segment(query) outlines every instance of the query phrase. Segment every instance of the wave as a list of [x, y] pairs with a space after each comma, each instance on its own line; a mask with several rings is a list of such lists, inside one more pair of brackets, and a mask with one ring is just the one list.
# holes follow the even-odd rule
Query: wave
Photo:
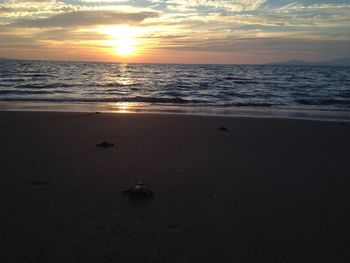
[[41, 73], [28, 73], [24, 74], [21, 74], [21, 76], [23, 76], [35, 78], [47, 78], [54, 77], [54, 75], [53, 74]]
[[241, 102], [243, 103], [238, 102], [240, 103], [233, 103], [225, 105], [226, 106], [243, 107], [269, 107], [276, 106], [275, 104], [267, 103], [257, 103], [251, 102], [251, 103], [249, 102], [245, 103]]
[[131, 102], [140, 102], [159, 103], [174, 103], [178, 104], [193, 103], [202, 103], [206, 101], [200, 100], [193, 100], [183, 99], [179, 97], [170, 97], [165, 98], [159, 97], [142, 97], [138, 96], [136, 97], [130, 98]]
[[51, 83], [49, 84], [23, 84], [17, 85], [13, 88], [24, 89], [42, 89], [59, 88], [65, 88], [81, 86], [77, 84], [71, 85], [72, 84], [58, 83]]
[[296, 102], [303, 105], [322, 105], [326, 106], [331, 105], [345, 105], [349, 107], [350, 107], [350, 100], [342, 99], [299, 99], [294, 101]]
[[26, 81], [28, 80], [24, 78], [0, 78], [0, 81], [3, 82], [11, 82], [16, 83]]
[[326, 68], [312, 67], [307, 69], [296, 66], [285, 67], [275, 66], [192, 65], [167, 65], [137, 64], [95, 63], [55, 62], [40, 62], [29, 61], [5, 63], [0, 64], [0, 100], [14, 101], [51, 102], [104, 103], [135, 102], [162, 105], [206, 106], [259, 107], [274, 107], [323, 110], [350, 110], [350, 95], [349, 88], [350, 76], [348, 68]]
[[229, 91], [225, 91], [220, 93], [224, 95], [223, 97], [241, 98], [254, 98], [258, 96], [255, 94], [246, 94], [240, 93]]
[[29, 91], [13, 90], [0, 90], [0, 94], [4, 94], [21, 95], [38, 94], [53, 94], [53, 92], [47, 91]]
[[0, 101], [21, 101], [26, 102], [24, 101], [37, 102], [104, 102], [108, 103], [129, 102], [150, 103], [173, 104], [179, 104], [202, 103], [207, 102], [203, 100], [191, 100], [179, 98], [172, 98], [150, 97], [142, 97], [138, 96], [136, 97], [114, 98], [57, 98], [16, 98], [6, 97], [0, 98]]
[[142, 84], [140, 83], [132, 83], [124, 84], [116, 82], [112, 82], [110, 83], [93, 83], [85, 84], [84, 87], [104, 87], [108, 88], [119, 87], [127, 87], [138, 86], [142, 86]]
[[243, 84], [241, 85], [248, 84], [258, 84], [258, 82], [254, 81], [246, 80], [242, 81], [244, 80], [234, 80], [236, 81], [232, 81], [236, 84]]
[[350, 98], [350, 88], [348, 91], [342, 92], [341, 91], [341, 96], [344, 98]]

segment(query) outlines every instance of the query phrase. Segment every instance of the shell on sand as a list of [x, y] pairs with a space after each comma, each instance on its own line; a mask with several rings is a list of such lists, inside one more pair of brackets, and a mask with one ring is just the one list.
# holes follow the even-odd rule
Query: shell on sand
[[124, 194], [128, 194], [129, 197], [137, 197], [148, 198], [153, 197], [154, 194], [153, 193], [150, 189], [146, 188], [142, 182], [140, 182], [135, 185], [137, 186], [135, 186], [130, 189], [123, 191]]

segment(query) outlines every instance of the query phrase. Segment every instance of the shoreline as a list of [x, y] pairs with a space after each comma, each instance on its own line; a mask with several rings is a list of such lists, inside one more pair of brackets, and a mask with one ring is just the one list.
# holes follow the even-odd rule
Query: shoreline
[[0, 111], [42, 112], [60, 112], [83, 113], [96, 112], [107, 113], [150, 114], [167, 114], [174, 115], [197, 116], [237, 117], [250, 118], [285, 119], [322, 121], [339, 122], [350, 122], [350, 111], [323, 110], [301, 109], [279, 109], [273, 108], [227, 107], [212, 106], [168, 105], [156, 105], [144, 103], [122, 102], [124, 103], [81, 103], [27, 102], [0, 102]]

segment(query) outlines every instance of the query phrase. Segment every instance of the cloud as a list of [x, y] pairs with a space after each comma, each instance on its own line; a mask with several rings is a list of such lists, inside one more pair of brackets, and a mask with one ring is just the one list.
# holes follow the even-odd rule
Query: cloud
[[178, 11], [182, 12], [187, 10], [188, 11], [192, 11], [195, 9], [200, 10], [200, 8], [203, 12], [207, 12], [210, 10], [216, 10], [214, 9], [220, 10], [234, 12], [250, 11], [255, 10], [262, 6], [267, 0], [169, 0], [165, 1], [157, 0], [152, 0], [152, 2], [161, 5], [165, 5], [170, 10]]
[[69, 6], [60, 6], [62, 7], [55, 5], [57, 6], [50, 6], [46, 8], [46, 9], [41, 6], [36, 6], [38, 7], [32, 6], [27, 6], [29, 7], [22, 6], [10, 7], [0, 6], [0, 14], [9, 16], [13, 16], [14, 13], [16, 17], [17, 16], [25, 16], [29, 14], [30, 13], [34, 14], [49, 13], [67, 12], [76, 10], [73, 7]]
[[[224, 40], [211, 40], [205, 41], [181, 39], [176, 40], [172, 40], [165, 44], [160, 48], [169, 53], [183, 52], [207, 54], [211, 53], [216, 54], [212, 59], [219, 57], [221, 52], [225, 56], [230, 56], [230, 54], [240, 54], [245, 64], [250, 61], [253, 63], [262, 63], [274, 61], [294, 59], [319, 60], [323, 57], [325, 58], [340, 57], [349, 55], [348, 48], [349, 42], [340, 40], [316, 40], [294, 39], [284, 39], [277, 36], [277, 38], [245, 38], [233, 40], [228, 39]], [[331, 45], [333, 48], [329, 49]]]
[[85, 2], [100, 3], [122, 3], [129, 2], [129, 0], [80, 0], [81, 2]]
[[0, 24], [9, 24], [13, 23], [16, 19], [31, 19], [47, 17], [53, 15], [60, 13], [65, 12], [77, 11], [80, 7], [67, 4], [60, 2], [50, 1], [44, 0], [46, 1], [37, 1], [33, 2], [23, 1], [8, 1], [4, 3], [0, 4]]
[[8, 4], [25, 3], [37, 3], [37, 2], [41, 3], [46, 2], [44, 3], [49, 3], [56, 2], [56, 0], [0, 0], [0, 4]]
[[[88, 48], [101, 47], [111, 39], [111, 35], [101, 33], [101, 28], [114, 28], [114, 25], [129, 25], [129, 28], [141, 28], [136, 40], [140, 42], [148, 50], [164, 52], [168, 51], [201, 53], [210, 52], [222, 54], [236, 52], [244, 54], [278, 54], [288, 53], [292, 56], [303, 53], [322, 55], [349, 54], [350, 28], [350, 5], [349, 0], [36, 0], [0, 0], [0, 48], [17, 47], [38, 44], [41, 48], [45, 46], [49, 49], [53, 46], [57, 48], [64, 45], [67, 47], [79, 45]], [[112, 37], [119, 37], [117, 33]]]
[[103, 25], [126, 24], [140, 23], [141, 22], [148, 18], [153, 18], [158, 17], [159, 14], [155, 12], [142, 12], [128, 13], [113, 11], [102, 11], [89, 10], [85, 11], [79, 11], [63, 13], [57, 14], [47, 18], [35, 19], [21, 19], [11, 25], [21, 27], [34, 27], [38, 28], [55, 27], [79, 27], [86, 26]]

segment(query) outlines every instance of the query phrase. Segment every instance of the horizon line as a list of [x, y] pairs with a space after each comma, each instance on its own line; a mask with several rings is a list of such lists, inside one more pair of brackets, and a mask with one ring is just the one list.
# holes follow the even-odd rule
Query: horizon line
[[350, 59], [350, 57], [338, 57], [326, 60], [317, 61], [313, 62], [299, 59], [294, 59], [283, 61], [270, 62], [262, 63], [190, 63], [182, 62], [184, 63], [179, 63], [167, 62], [169, 63], [161, 62], [124, 62], [116, 61], [114, 62], [110, 61], [88, 60], [59, 60], [51, 59], [53, 60], [45, 59], [34, 59], [16, 58], [0, 57], [0, 61], [21, 61], [44, 62], [62, 62], [85, 63], [96, 63], [119, 64], [148, 64], [171, 65], [277, 65], [286, 66], [287, 64], [282, 63], [295, 62], [308, 63], [306, 64], [299, 64], [305, 66], [317, 66], [317, 64], [321, 64], [327, 62], [340, 59]]

